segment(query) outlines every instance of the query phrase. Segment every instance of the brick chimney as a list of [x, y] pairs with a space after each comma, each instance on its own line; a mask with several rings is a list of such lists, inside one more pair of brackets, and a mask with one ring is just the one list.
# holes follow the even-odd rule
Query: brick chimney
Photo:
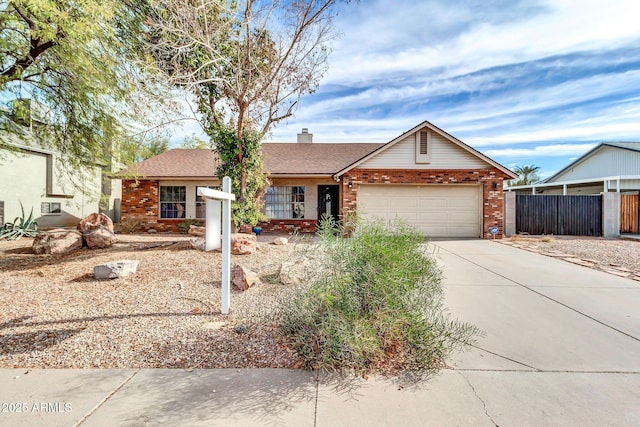
[[312, 143], [313, 138], [313, 134], [309, 133], [308, 128], [302, 128], [302, 129], [301, 133], [297, 134], [297, 143]]

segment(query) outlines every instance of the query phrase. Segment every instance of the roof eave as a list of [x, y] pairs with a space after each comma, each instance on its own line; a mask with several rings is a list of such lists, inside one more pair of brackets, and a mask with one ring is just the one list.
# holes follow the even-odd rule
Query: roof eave
[[300, 178], [333, 178], [334, 174], [332, 173], [279, 173], [269, 172], [268, 175], [269, 177], [284, 178], [295, 178], [293, 177]]
[[209, 180], [219, 180], [218, 176], [156, 176], [134, 175], [122, 175], [120, 176], [114, 176], [114, 178], [126, 180], [179, 180], [186, 181]]

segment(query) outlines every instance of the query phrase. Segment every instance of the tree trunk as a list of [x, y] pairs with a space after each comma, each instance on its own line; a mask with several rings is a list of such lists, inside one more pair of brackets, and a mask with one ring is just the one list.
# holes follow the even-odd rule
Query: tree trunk
[[236, 159], [240, 168], [240, 194], [238, 200], [241, 203], [245, 201], [246, 191], [246, 176], [244, 168], [244, 161], [242, 140], [243, 138], [243, 128], [244, 114], [245, 110], [242, 106], [239, 110], [239, 114], [237, 128], [237, 134], [236, 134], [239, 146], [238, 147], [238, 153]]

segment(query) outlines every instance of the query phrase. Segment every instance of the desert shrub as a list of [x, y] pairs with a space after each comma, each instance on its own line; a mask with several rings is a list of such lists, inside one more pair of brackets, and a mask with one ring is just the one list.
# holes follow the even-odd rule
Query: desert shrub
[[31, 210], [29, 216], [25, 216], [24, 207], [20, 201], [21, 211], [21, 216], [15, 218], [13, 222], [7, 222], [0, 227], [0, 239], [12, 240], [16, 240], [22, 237], [34, 237], [38, 234], [37, 223], [33, 215], [33, 207]]
[[203, 221], [196, 219], [186, 219], [180, 223], [179, 222], [178, 227], [182, 233], [188, 233], [189, 229], [191, 225], [199, 226], [203, 226]]
[[358, 221], [347, 225], [352, 228], [351, 237], [343, 237], [339, 226], [330, 220], [322, 220], [320, 226], [317, 251], [322, 254], [319, 266], [314, 265], [310, 283], [286, 299], [277, 316], [279, 327], [308, 367], [330, 370], [353, 369], [366, 372], [374, 371], [391, 372], [402, 370], [411, 370], [429, 373], [439, 368], [452, 350], [467, 346], [479, 331], [473, 326], [449, 319], [443, 307], [442, 275], [421, 234], [408, 226], [400, 223], [387, 228], [383, 223]]
[[120, 233], [127, 234], [131, 234], [138, 231], [142, 230], [142, 221], [137, 218], [129, 218], [121, 221], [115, 225], [116, 231]]

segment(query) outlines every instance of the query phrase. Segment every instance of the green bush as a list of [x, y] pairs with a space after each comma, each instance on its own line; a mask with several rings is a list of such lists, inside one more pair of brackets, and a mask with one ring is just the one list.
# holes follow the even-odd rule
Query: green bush
[[[447, 318], [443, 305], [442, 274], [433, 257], [428, 254], [428, 247], [422, 235], [406, 225], [398, 223], [389, 228], [379, 222], [368, 223], [360, 221], [340, 227], [330, 220], [322, 220], [318, 235], [321, 264], [313, 266], [313, 281], [286, 300], [278, 313], [278, 325], [308, 367], [332, 370], [353, 369], [366, 372], [377, 371], [381, 372], [412, 371], [428, 373], [438, 369], [452, 350], [467, 346], [479, 332], [478, 328]], [[347, 239], [340, 230], [346, 227], [353, 231]]]
[[28, 217], [25, 217], [24, 209], [22, 204], [20, 201], [21, 211], [21, 216], [15, 218], [13, 223], [9, 222], [6, 223], [0, 227], [0, 239], [12, 240], [16, 240], [22, 237], [34, 237], [38, 234], [37, 225], [33, 215], [33, 208], [32, 208]]

